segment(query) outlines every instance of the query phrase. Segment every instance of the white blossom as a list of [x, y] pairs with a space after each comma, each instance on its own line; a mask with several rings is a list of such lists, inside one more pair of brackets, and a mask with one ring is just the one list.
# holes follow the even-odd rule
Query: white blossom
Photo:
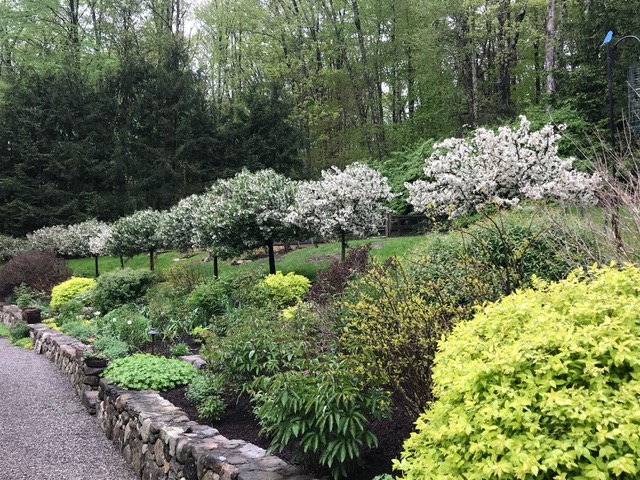
[[364, 164], [355, 163], [348, 166], [342, 171], [335, 166], [321, 172], [322, 180], [305, 182], [300, 185], [296, 198], [295, 207], [290, 210], [287, 220], [301, 227], [317, 233], [325, 237], [341, 236], [347, 234], [361, 238], [376, 233], [379, 227], [383, 224], [384, 216], [388, 209], [384, 204], [394, 196], [386, 178], [378, 172]]
[[146, 252], [151, 252], [156, 250], [163, 244], [157, 230], [162, 221], [162, 213], [151, 209], [136, 212], [126, 217], [121, 218], [114, 223], [111, 228], [111, 233], [106, 242], [106, 248], [111, 254], [119, 256], [131, 256]]
[[158, 232], [161, 241], [165, 247], [181, 251], [185, 251], [198, 246], [197, 244], [195, 228], [199, 218], [202, 199], [202, 195], [192, 195], [181, 200], [164, 214]]
[[29, 249], [40, 251], [52, 251], [58, 254], [63, 254], [66, 249], [69, 242], [69, 235], [67, 227], [62, 225], [55, 225], [57, 226], [43, 227], [28, 234], [27, 233], [26, 239]]
[[434, 152], [426, 162], [425, 173], [428, 179], [404, 184], [409, 191], [409, 202], [420, 212], [430, 211], [434, 213], [447, 215], [451, 218], [471, 211], [486, 203], [501, 205], [514, 205], [524, 198], [538, 199], [553, 198], [570, 202], [595, 203], [595, 194], [600, 177], [572, 170], [573, 158], [561, 159], [558, 155], [557, 142], [564, 127], [557, 130], [551, 125], [546, 125], [540, 130], [531, 132], [531, 123], [521, 115], [519, 128], [515, 129], [505, 126], [499, 128], [497, 132], [481, 128], [476, 130], [472, 139], [450, 138], [434, 146]]

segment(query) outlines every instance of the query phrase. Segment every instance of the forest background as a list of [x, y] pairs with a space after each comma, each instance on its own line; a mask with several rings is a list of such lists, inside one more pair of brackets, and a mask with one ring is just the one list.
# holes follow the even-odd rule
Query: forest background
[[[253, 170], [270, 168], [296, 179], [315, 178], [323, 168], [365, 160], [402, 181], [420, 178], [425, 155], [436, 139], [463, 135], [478, 126], [511, 123], [520, 113], [540, 122], [565, 122], [576, 140], [569, 150], [607, 126], [605, 50], [600, 44], [609, 29], [617, 36], [640, 33], [640, 0], [619, 1], [589, 0], [18, 0], [0, 0], [0, 233], [19, 236], [43, 226], [76, 223], [92, 217], [110, 221], [144, 208], [166, 209], [189, 194], [202, 192], [218, 178], [230, 177], [245, 167]], [[615, 55], [616, 119], [626, 104], [626, 69], [638, 61], [638, 46], [622, 44]]]

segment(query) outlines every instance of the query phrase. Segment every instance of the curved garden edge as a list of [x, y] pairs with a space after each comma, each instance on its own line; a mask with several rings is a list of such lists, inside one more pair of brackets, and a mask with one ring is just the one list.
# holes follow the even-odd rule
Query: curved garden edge
[[87, 367], [82, 359], [86, 346], [77, 340], [40, 324], [29, 325], [36, 353], [45, 355], [70, 378], [78, 395], [89, 412], [96, 414], [101, 428], [141, 478], [152, 480], [312, 480], [311, 476], [302, 474], [296, 467], [288, 464], [277, 457], [266, 454], [265, 450], [242, 440], [231, 440], [219, 434], [216, 429], [190, 421], [184, 412], [155, 392], [124, 390], [110, 384], [104, 379], [99, 378], [102, 368]]

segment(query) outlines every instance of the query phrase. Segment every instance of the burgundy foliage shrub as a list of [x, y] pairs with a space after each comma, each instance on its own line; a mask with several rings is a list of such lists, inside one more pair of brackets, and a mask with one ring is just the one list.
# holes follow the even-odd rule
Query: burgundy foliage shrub
[[9, 261], [0, 271], [0, 297], [5, 297], [11, 293], [13, 289], [23, 283], [36, 290], [49, 294], [54, 286], [72, 276], [72, 272], [61, 259], [57, 258], [53, 252], [30, 251], [16, 256]]
[[316, 281], [312, 286], [306, 298], [314, 302], [319, 305], [327, 305], [335, 298], [342, 294], [348, 282], [357, 275], [365, 273], [369, 268], [369, 253], [371, 249], [371, 244], [367, 244], [362, 246], [351, 249], [348, 254], [344, 262], [335, 262], [326, 269], [318, 272], [318, 277]]

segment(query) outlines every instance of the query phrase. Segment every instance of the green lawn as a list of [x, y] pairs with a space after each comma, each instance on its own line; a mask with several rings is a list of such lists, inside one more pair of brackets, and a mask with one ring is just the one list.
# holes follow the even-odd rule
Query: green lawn
[[[316, 279], [317, 271], [328, 267], [332, 262], [340, 258], [340, 243], [328, 243], [315, 246], [309, 246], [294, 250], [286, 254], [276, 254], [276, 269], [284, 273], [293, 272], [306, 276], [312, 280]], [[370, 253], [382, 261], [394, 255], [402, 256], [419, 244], [426, 237], [422, 236], [408, 236], [406, 237], [382, 238], [349, 241], [350, 247], [371, 243], [373, 247]], [[160, 272], [174, 263], [175, 259], [188, 262], [197, 263], [208, 276], [213, 274], [212, 262], [201, 263], [207, 254], [199, 253], [185, 258], [182, 254], [171, 251], [156, 254], [155, 266], [156, 272]], [[268, 274], [268, 261], [265, 257], [251, 261], [247, 261], [238, 265], [231, 265], [231, 261], [219, 261], [219, 272], [222, 279], [235, 276], [242, 272], [255, 269]], [[68, 260], [67, 264], [73, 271], [75, 276], [95, 277], [94, 258], [89, 258]], [[119, 257], [100, 257], [99, 262], [100, 274], [120, 268]], [[134, 268], [149, 268], [149, 260], [148, 255], [138, 255], [125, 261], [125, 267]]]

